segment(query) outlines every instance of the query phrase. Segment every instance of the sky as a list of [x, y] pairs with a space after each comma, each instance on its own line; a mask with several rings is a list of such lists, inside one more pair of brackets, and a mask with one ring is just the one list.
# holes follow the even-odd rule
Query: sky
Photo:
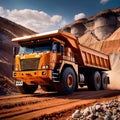
[[120, 7], [120, 0], [0, 0], [0, 16], [8, 19], [14, 22], [30, 29], [37, 32], [45, 32], [55, 30], [65, 26], [65, 25], [69, 24], [75, 20], [81, 19], [82, 18], [86, 18], [94, 15], [101, 11], [109, 9], [114, 8]]

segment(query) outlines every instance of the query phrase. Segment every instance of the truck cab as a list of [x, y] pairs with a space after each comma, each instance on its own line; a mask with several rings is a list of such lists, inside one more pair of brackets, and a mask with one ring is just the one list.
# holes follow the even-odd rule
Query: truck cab
[[[62, 71], [64, 66], [69, 64], [71, 66], [75, 64], [74, 54], [72, 52], [71, 48], [63, 41], [52, 36], [53, 37], [38, 38], [38, 37], [31, 40], [23, 40], [27, 38], [22, 37], [20, 42], [19, 40], [19, 46], [20, 46], [18, 55], [16, 55], [15, 62], [15, 69], [13, 73], [13, 77], [16, 78], [16, 84], [20, 89], [22, 92], [23, 93], [30, 93], [34, 92], [37, 88], [38, 85], [40, 85], [42, 89], [47, 90], [55, 90], [55, 89], [58, 83], [59, 85], [60, 79], [60, 74]], [[69, 82], [69, 83], [71, 87], [72, 81], [72, 80], [67, 81]], [[13, 39], [14, 42], [17, 39]]]

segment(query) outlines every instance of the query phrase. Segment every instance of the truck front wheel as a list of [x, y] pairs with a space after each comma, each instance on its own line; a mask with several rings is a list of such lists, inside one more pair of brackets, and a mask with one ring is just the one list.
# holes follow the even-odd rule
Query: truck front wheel
[[56, 86], [57, 91], [63, 94], [70, 94], [75, 90], [76, 86], [76, 78], [74, 70], [70, 67], [68, 67], [64, 69], [61, 75], [61, 81], [57, 87]]
[[26, 94], [31, 94], [35, 92], [37, 90], [38, 86], [39, 85], [27, 85], [27, 84], [23, 82], [23, 86], [19, 86], [18, 89], [19, 89], [21, 93]]

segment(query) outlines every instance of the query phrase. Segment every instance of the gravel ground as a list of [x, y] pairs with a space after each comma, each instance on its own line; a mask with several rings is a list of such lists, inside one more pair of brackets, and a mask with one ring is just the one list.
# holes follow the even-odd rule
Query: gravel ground
[[88, 107], [83, 110], [77, 110], [66, 120], [120, 120], [120, 97], [119, 95], [118, 99], [111, 100], [106, 102], [98, 103], [96, 103], [92, 106]]

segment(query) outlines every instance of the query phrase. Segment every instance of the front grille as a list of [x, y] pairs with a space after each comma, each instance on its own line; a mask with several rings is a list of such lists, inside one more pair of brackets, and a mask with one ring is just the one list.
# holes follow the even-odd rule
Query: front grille
[[40, 59], [41, 58], [31, 58], [29, 59], [24, 59], [20, 60], [21, 69], [22, 71], [33, 70], [37, 70], [38, 68], [39, 63]]

